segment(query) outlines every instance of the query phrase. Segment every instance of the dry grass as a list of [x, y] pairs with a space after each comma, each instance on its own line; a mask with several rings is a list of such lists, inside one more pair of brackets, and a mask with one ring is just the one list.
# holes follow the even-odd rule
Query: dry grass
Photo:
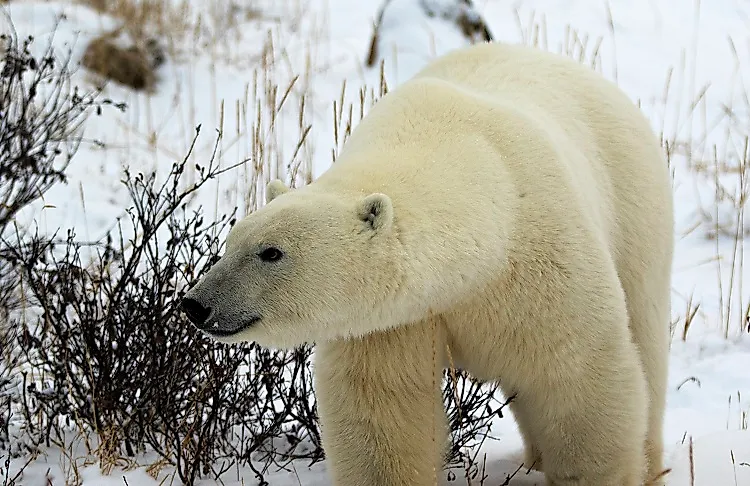
[[[79, 0], [82, 4], [86, 5], [101, 13], [112, 17], [118, 21], [119, 27], [113, 31], [104, 33], [91, 41], [87, 47], [81, 63], [97, 77], [97, 84], [110, 80], [138, 91], [154, 92], [158, 80], [156, 70], [166, 60], [167, 50], [174, 56], [177, 51], [175, 40], [187, 35], [191, 27], [189, 20], [189, 5], [186, 1], [176, 7], [171, 2], [159, 0]], [[166, 39], [166, 47], [161, 46], [161, 39]]]
[[[240, 38], [239, 28], [249, 20], [259, 20], [264, 18], [263, 13], [255, 6], [231, 2], [212, 2], [209, 8], [198, 13], [189, 0], [178, 2], [159, 0], [74, 0], [116, 20], [118, 24], [117, 35], [106, 33], [92, 41], [83, 64], [101, 79], [108, 79], [140, 91], [153, 92], [157, 82], [156, 68], [168, 57], [179, 62], [189, 62], [198, 53], [209, 51], [216, 60], [223, 58], [228, 62], [239, 63], [247, 60], [234, 57], [235, 47]], [[122, 33], [130, 39], [125, 43], [114, 40]], [[259, 59], [253, 58], [252, 64]]]
[[143, 38], [157, 33], [162, 35], [179, 36], [190, 30], [192, 26], [189, 21], [190, 15], [190, 7], [188, 2], [176, 5], [171, 2], [162, 0], [79, 0], [80, 3], [88, 6], [103, 14], [109, 15], [122, 22], [123, 26], [136, 38]]
[[[695, 195], [700, 204], [700, 219], [681, 236], [686, 238], [698, 232], [715, 243], [715, 254], [712, 262], [716, 264], [719, 316], [701, 316], [706, 319], [717, 321], [722, 326], [725, 337], [750, 331], [750, 309], [743, 280], [744, 268], [744, 245], [746, 237], [750, 236], [750, 229], [745, 226], [745, 206], [750, 196], [750, 152], [749, 147], [750, 128], [743, 116], [750, 108], [748, 93], [740, 72], [742, 61], [737, 54], [733, 41], [728, 39], [735, 58], [735, 71], [728, 99], [718, 102], [713, 98], [710, 84], [699, 86], [696, 81], [697, 44], [693, 44], [690, 51], [684, 53], [681, 64], [676, 70], [670, 71], [664, 90], [663, 99], [664, 111], [671, 105], [675, 111], [671, 118], [676, 121], [669, 137], [662, 136], [669, 157], [676, 155], [682, 156], [696, 182]], [[698, 37], [698, 23], [701, 13], [701, 4], [698, 0], [695, 4], [695, 25], [694, 40]], [[709, 105], [720, 104], [723, 110], [709, 119]], [[695, 314], [687, 313], [683, 338]], [[712, 194], [703, 194], [698, 187], [712, 188]], [[679, 111], [687, 105], [687, 112]], [[726, 246], [731, 246], [731, 252], [726, 251]], [[698, 265], [706, 262], [694, 262]]]
[[[571, 25], [566, 25], [564, 36], [555, 46], [550, 45], [547, 29], [546, 17], [543, 13], [537, 17], [537, 13], [533, 10], [530, 11], [527, 20], [522, 20], [518, 8], [514, 8], [514, 18], [519, 35], [521, 43], [536, 47], [544, 50], [556, 52], [571, 58], [583, 64], [600, 73], [602, 72], [602, 56], [601, 47], [604, 39], [600, 37], [593, 39], [586, 33], [581, 32]], [[615, 59], [613, 65], [617, 64]]]
[[250, 20], [259, 20], [264, 18], [263, 12], [250, 2], [209, 2], [209, 8], [196, 12], [195, 3], [188, 0], [177, 1], [155, 0], [75, 0], [113, 18], [117, 19], [132, 38], [141, 41], [154, 38], [164, 41], [169, 57], [188, 62], [193, 55], [207, 50], [218, 56], [220, 51], [227, 53], [234, 51], [232, 44], [240, 38], [238, 30], [240, 26]]
[[165, 54], [155, 39], [148, 39], [143, 46], [134, 44], [124, 48], [116, 41], [120, 32], [116, 30], [93, 39], [87, 46], [82, 59], [82, 64], [93, 73], [103, 80], [111, 80], [139, 91], [154, 92], [157, 81], [157, 69], [164, 61]]

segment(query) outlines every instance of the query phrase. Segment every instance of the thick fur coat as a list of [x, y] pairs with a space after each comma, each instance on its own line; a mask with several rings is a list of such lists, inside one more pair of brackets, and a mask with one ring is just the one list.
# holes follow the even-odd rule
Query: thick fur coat
[[673, 224], [671, 180], [658, 140], [641, 112], [613, 83], [568, 58], [523, 46], [484, 43], [443, 55], [379, 101], [356, 128], [337, 162], [314, 183], [290, 191], [276, 180], [268, 186], [268, 204], [237, 223], [229, 235], [226, 254], [186, 296], [183, 308], [198, 327], [224, 342], [251, 341], [280, 349], [316, 341], [315, 383], [325, 452], [335, 486], [431, 486], [440, 481], [448, 429], [440, 393], [441, 373], [449, 360], [482, 380], [498, 380], [506, 395], [515, 395], [512, 410], [524, 439], [528, 464], [544, 471], [549, 485], [638, 486], [662, 471], [662, 429], [668, 361]]

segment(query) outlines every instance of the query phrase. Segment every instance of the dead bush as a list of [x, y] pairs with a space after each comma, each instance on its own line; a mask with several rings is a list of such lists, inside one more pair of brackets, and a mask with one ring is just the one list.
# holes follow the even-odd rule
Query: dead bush
[[65, 171], [82, 143], [84, 121], [92, 114], [100, 114], [105, 105], [116, 105], [106, 99], [100, 99], [98, 90], [84, 92], [71, 85], [72, 70], [70, 52], [61, 56], [54, 56], [52, 40], [41, 54], [32, 54], [33, 37], [19, 38], [8, 20], [11, 30], [0, 37], [2, 49], [0, 56], [0, 450], [5, 451], [9, 457], [29, 452], [28, 442], [23, 435], [29, 429], [23, 419], [24, 390], [20, 373], [27, 364], [19, 351], [20, 334], [15, 323], [25, 302], [21, 276], [11, 254], [27, 239], [26, 229], [15, 220], [23, 209], [43, 197], [53, 185], [66, 182]]
[[155, 38], [147, 39], [142, 45], [132, 44], [127, 47], [122, 47], [122, 41], [117, 39], [121, 33], [120, 29], [104, 34], [92, 40], [86, 48], [81, 63], [89, 70], [105, 80], [111, 80], [135, 90], [154, 91], [158, 79], [156, 70], [165, 61], [165, 53]]

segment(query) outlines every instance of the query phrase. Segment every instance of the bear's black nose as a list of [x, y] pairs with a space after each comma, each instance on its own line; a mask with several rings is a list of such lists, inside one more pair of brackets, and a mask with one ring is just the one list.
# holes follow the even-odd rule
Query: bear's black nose
[[184, 298], [181, 302], [181, 308], [193, 324], [199, 327], [203, 325], [211, 314], [211, 307], [205, 307], [196, 300], [191, 298]]

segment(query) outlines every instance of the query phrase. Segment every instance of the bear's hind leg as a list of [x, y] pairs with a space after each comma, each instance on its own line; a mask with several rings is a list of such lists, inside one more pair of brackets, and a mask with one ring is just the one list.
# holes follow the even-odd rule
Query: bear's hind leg
[[369, 335], [363, 338], [322, 343], [316, 348], [315, 369], [315, 384], [323, 445], [333, 486], [434, 486], [442, 479], [448, 432], [447, 421], [442, 399], [442, 378], [445, 344], [443, 325], [436, 319]]
[[[628, 301], [628, 311], [630, 318], [630, 327], [634, 342], [638, 346], [648, 386], [649, 403], [648, 408], [648, 430], [646, 438], [646, 452], [648, 467], [648, 480], [655, 480], [664, 471], [663, 456], [663, 422], [668, 374], [670, 303], [669, 295], [670, 291], [669, 280], [664, 278], [661, 284], [656, 276], [651, 276], [646, 280], [653, 286], [660, 283], [662, 289], [654, 288], [648, 290], [638, 289], [626, 280], [623, 285]], [[662, 484], [664, 481], [655, 481], [653, 485]]]
[[646, 470], [645, 440], [647, 427], [647, 391], [646, 382], [636, 348], [630, 339], [624, 317], [620, 326], [609, 326], [605, 323], [599, 323], [607, 332], [601, 334], [601, 340], [592, 335], [578, 337], [591, 340], [589, 351], [579, 357], [579, 363], [551, 362], [541, 370], [534, 384], [518, 391], [519, 406], [533, 419], [533, 436], [537, 437], [544, 463], [544, 472], [549, 486], [642, 486]]

